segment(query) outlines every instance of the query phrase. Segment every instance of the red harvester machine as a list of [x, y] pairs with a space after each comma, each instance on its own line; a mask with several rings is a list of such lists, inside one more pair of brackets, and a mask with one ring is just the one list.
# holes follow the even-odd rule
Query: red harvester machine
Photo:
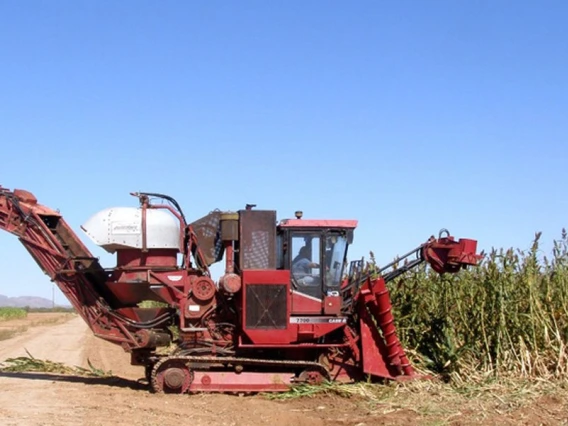
[[[423, 262], [428, 262], [437, 273], [455, 273], [467, 265], [476, 265], [481, 257], [476, 254], [477, 241], [468, 239], [456, 240], [447, 233], [430, 239], [397, 261], [407, 260], [403, 266], [388, 265], [373, 276], [365, 273], [363, 261], [351, 262], [347, 274], [347, 250], [357, 224], [355, 220], [304, 220], [298, 211], [295, 219], [277, 220], [275, 211], [257, 210], [251, 205], [237, 212], [214, 211], [193, 223], [188, 223], [176, 200], [162, 194], [136, 193], [140, 206], [106, 209], [92, 216], [81, 228], [98, 245], [116, 256], [116, 267], [104, 269], [58, 212], [39, 204], [33, 194], [23, 190], [10, 191], [0, 187], [0, 228], [16, 235], [40, 267], [58, 286], [97, 337], [119, 345], [131, 355], [131, 364], [144, 366], [152, 391], [177, 393], [286, 391], [296, 383], [316, 383], [326, 380], [350, 382], [370, 377], [398, 380], [416, 376], [396, 335], [387, 282]], [[210, 277], [209, 266], [225, 258], [225, 274], [216, 282]], [[140, 307], [142, 301], [161, 301], [160, 307]]]

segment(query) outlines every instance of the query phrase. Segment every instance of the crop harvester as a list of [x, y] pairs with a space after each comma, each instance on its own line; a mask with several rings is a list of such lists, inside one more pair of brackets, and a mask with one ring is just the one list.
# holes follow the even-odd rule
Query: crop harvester
[[[327, 381], [355, 382], [372, 378], [379, 380], [406, 380], [417, 376], [397, 336], [387, 284], [398, 276], [426, 261], [436, 273], [454, 273], [479, 262], [476, 239], [456, 239], [444, 230], [393, 262], [379, 269], [369, 270], [364, 259], [348, 262], [347, 251], [353, 241], [357, 220], [305, 219], [299, 210], [293, 218], [278, 220], [276, 211], [257, 209], [255, 205], [247, 205], [238, 211], [214, 211], [190, 223], [174, 198], [162, 194], [137, 192], [134, 206], [109, 208], [98, 212], [85, 221], [81, 229], [93, 243], [116, 256], [116, 267], [103, 267], [57, 211], [40, 204], [32, 193], [19, 189], [13, 191], [0, 187], [0, 228], [16, 236], [46, 275], [54, 282], [97, 337], [122, 347], [133, 365], [144, 367], [150, 390], [157, 393], [194, 393], [205, 392], [246, 393], [286, 391], [296, 384], [315, 384]], [[224, 272], [217, 281], [212, 278], [210, 267], [219, 261]]]

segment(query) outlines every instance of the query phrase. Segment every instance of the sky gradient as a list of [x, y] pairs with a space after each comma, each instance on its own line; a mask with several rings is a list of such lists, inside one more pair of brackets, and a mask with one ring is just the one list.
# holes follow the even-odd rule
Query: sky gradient
[[[107, 207], [137, 205], [131, 191], [163, 192], [177, 198], [189, 219], [196, 219], [214, 209], [238, 210], [248, 203], [277, 211], [279, 219], [293, 216], [294, 210], [304, 210], [304, 218], [359, 219], [349, 259], [367, 257], [371, 249], [381, 264], [413, 248], [444, 227], [460, 237], [478, 238], [480, 250], [503, 247], [528, 248], [536, 231], [542, 231], [545, 250], [568, 223], [568, 199], [563, 185], [568, 181], [568, 124], [566, 117], [568, 102], [568, 3], [561, 1], [314, 1], [208, 1], [5, 1], [0, 2], [0, 141], [2, 149], [0, 185], [33, 191], [41, 203], [59, 210], [104, 266], [114, 266], [114, 257], [93, 246], [78, 227], [94, 213]], [[0, 234], [0, 294], [51, 296], [52, 285], [12, 235]]]

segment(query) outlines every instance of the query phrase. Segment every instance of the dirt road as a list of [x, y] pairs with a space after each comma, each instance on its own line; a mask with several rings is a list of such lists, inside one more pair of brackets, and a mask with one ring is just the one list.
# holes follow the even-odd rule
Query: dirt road
[[[371, 402], [363, 397], [349, 398], [332, 395], [277, 401], [260, 396], [243, 397], [213, 394], [193, 395], [159, 395], [150, 393], [145, 383], [137, 381], [143, 377], [143, 369], [129, 365], [129, 356], [118, 347], [94, 337], [79, 317], [63, 318], [57, 316], [38, 318], [31, 315], [25, 320], [18, 320], [10, 325], [20, 328], [21, 334], [0, 342], [0, 362], [8, 358], [26, 356], [26, 350], [36, 358], [64, 363], [70, 366], [88, 367], [88, 359], [96, 367], [114, 373], [112, 378], [85, 377], [42, 373], [16, 373], [0, 372], [0, 424], [24, 426], [33, 425], [173, 425], [188, 424], [195, 426], [229, 425], [234, 426], [288, 425], [301, 426], [310, 425], [349, 426], [433, 424], [473, 425], [477, 424], [544, 425], [568, 424], [568, 404], [565, 392], [554, 394], [540, 394], [531, 399], [519, 399], [518, 389], [502, 392], [497, 395], [487, 392], [473, 398], [443, 392], [443, 388], [426, 386], [420, 390], [395, 391]], [[3, 322], [1, 326], [5, 328], [11, 324]]]
[[[351, 414], [346, 412], [342, 419], [337, 417], [331, 405], [338, 405], [338, 400], [329, 400], [330, 406], [319, 400], [311, 401], [309, 408], [299, 402], [288, 403], [273, 401], [260, 397], [243, 397], [223, 395], [210, 395], [184, 396], [151, 394], [143, 383], [137, 382], [143, 375], [143, 368], [129, 366], [129, 357], [119, 347], [93, 337], [81, 318], [75, 317], [63, 324], [32, 327], [22, 334], [0, 343], [0, 360], [26, 355], [26, 349], [36, 358], [64, 363], [70, 366], [88, 367], [88, 359], [95, 367], [110, 371], [120, 379], [110, 379], [56, 375], [41, 373], [0, 373], [0, 416], [2, 425], [170, 425], [189, 424], [193, 426], [208, 425], [291, 425], [364, 424], [355, 417], [347, 418]], [[350, 405], [347, 401], [340, 400], [341, 404]]]

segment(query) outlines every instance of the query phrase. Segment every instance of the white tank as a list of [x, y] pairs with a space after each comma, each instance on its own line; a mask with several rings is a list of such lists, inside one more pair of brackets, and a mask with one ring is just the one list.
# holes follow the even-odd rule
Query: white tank
[[[142, 209], [134, 207], [118, 207], [103, 210], [95, 214], [84, 223], [81, 227], [94, 243], [111, 253], [121, 249], [143, 249]], [[167, 211], [154, 209], [146, 209], [146, 248], [151, 249], [179, 249], [180, 225], [178, 220]]]

